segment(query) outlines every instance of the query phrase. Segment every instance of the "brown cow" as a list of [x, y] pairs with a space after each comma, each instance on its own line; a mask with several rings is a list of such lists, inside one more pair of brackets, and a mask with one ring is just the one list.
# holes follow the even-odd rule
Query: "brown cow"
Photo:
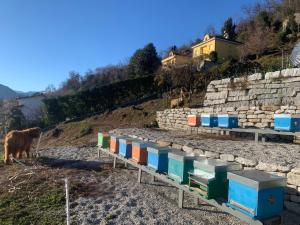
[[11, 131], [6, 135], [4, 143], [5, 153], [4, 160], [7, 165], [10, 162], [9, 155], [12, 154], [14, 158], [22, 158], [22, 154], [25, 150], [26, 156], [28, 159], [30, 156], [29, 154], [32, 143], [34, 138], [38, 138], [41, 132], [41, 128], [35, 127], [37, 128], [32, 128], [20, 131], [15, 130]]

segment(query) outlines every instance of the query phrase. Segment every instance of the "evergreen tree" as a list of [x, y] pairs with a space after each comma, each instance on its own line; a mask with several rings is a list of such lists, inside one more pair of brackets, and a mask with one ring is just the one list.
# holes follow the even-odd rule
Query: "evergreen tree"
[[223, 36], [227, 39], [231, 40], [235, 40], [237, 35], [236, 32], [236, 26], [233, 22], [232, 18], [231, 17], [229, 18], [225, 21], [221, 31], [222, 31]]
[[129, 75], [134, 78], [144, 76], [150, 75], [155, 73], [161, 64], [160, 58], [158, 56], [155, 48], [153, 44], [151, 43], [147, 45], [142, 49], [138, 49], [133, 55], [130, 59], [130, 61], [128, 67]]

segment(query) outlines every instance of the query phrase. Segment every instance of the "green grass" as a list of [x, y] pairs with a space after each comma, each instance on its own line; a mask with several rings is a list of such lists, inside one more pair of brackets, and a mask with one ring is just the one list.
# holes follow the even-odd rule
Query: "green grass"
[[8, 193], [8, 192], [0, 194], [0, 225], [58, 225], [65, 223], [64, 207], [65, 203], [64, 193], [62, 188], [53, 187], [49, 187], [48, 183], [41, 184], [33, 183], [29, 185], [28, 184], [20, 190], [18, 190], [14, 193]]

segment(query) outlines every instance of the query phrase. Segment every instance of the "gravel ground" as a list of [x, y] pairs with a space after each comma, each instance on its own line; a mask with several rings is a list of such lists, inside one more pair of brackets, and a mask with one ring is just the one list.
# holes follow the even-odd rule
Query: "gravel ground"
[[[176, 189], [160, 182], [150, 183], [150, 176], [143, 176], [143, 180], [142, 184], [137, 184], [137, 171], [133, 168], [125, 169], [123, 164], [118, 164], [118, 168], [113, 170], [111, 168], [112, 159], [102, 155], [100, 161], [100, 165], [103, 170], [109, 173], [104, 177], [88, 171], [86, 176], [78, 175], [81, 182], [90, 187], [93, 193], [87, 196], [73, 197], [71, 191], [71, 210], [72, 224], [85, 225], [89, 224], [93, 225], [106, 224], [150, 224], [201, 224], [210, 225], [232, 224], [243, 225], [244, 223], [238, 219], [204, 203], [200, 203], [199, 207], [195, 205], [194, 201], [190, 196], [186, 195], [184, 204], [185, 208], [180, 210], [177, 206], [177, 198], [178, 194]], [[83, 168], [92, 170], [99, 167], [99, 162], [97, 160], [97, 148], [60, 147], [56, 148], [45, 149], [41, 151], [41, 157], [51, 158], [52, 165], [74, 168]], [[284, 217], [284, 225], [290, 225], [300, 224], [300, 217], [285, 212]]]
[[127, 129], [117, 129], [112, 131], [112, 133], [127, 135], [133, 135], [155, 141], [158, 140], [166, 140], [184, 145], [189, 145], [202, 150], [207, 151], [212, 151], [220, 153], [232, 154], [248, 159], [254, 159], [261, 162], [285, 166], [289, 165], [292, 167], [300, 167], [300, 146], [295, 144], [270, 143], [256, 143], [253, 141], [245, 140], [239, 141], [241, 140], [222, 140], [205, 138], [201, 138], [201, 136], [189, 135], [181, 131], [168, 131], [148, 129], [129, 128]]

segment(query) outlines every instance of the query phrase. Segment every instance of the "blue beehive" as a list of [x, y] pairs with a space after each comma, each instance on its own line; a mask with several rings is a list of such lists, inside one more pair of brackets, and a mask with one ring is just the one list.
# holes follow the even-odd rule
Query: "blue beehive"
[[126, 158], [131, 158], [132, 154], [132, 143], [133, 139], [129, 138], [123, 138], [119, 139], [119, 155], [120, 155]]
[[279, 114], [274, 114], [274, 129], [280, 131], [300, 132], [300, 115]]
[[225, 128], [237, 128], [238, 126], [238, 117], [236, 115], [222, 114], [223, 115], [218, 115], [218, 127]]
[[147, 147], [148, 157], [147, 166], [152, 169], [153, 169], [157, 172], [162, 173], [166, 173], [168, 170], [168, 151], [169, 153], [171, 149], [167, 147], [153, 146], [149, 147]]
[[212, 114], [201, 114], [201, 125], [207, 127], [217, 127], [218, 125], [218, 117], [216, 115]]
[[229, 192], [228, 201], [227, 205], [232, 208], [241, 212], [250, 217], [254, 219], [267, 219], [276, 216], [280, 216], [283, 210], [284, 192], [284, 187], [286, 184], [285, 178], [281, 177], [261, 171], [253, 170], [248, 170], [246, 171], [239, 171], [229, 172], [227, 176], [229, 180]]

